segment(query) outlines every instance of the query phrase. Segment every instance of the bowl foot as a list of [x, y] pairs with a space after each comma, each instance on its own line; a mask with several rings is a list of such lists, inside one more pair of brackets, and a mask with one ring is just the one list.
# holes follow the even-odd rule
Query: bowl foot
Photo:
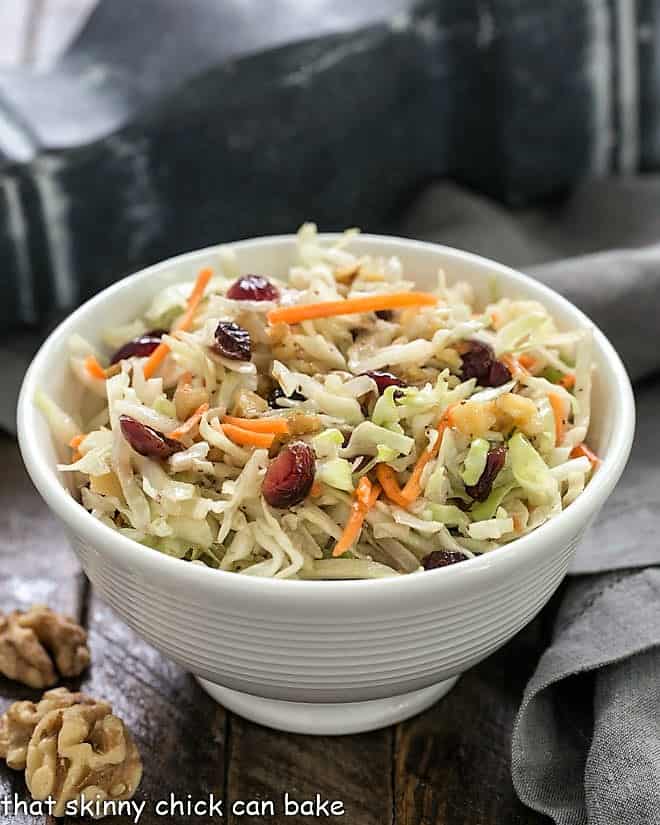
[[198, 677], [198, 682], [210, 696], [229, 710], [249, 720], [268, 727], [287, 732], [320, 735], [338, 735], [359, 733], [388, 726], [408, 718], [426, 709], [448, 693], [458, 680], [457, 676], [426, 688], [390, 698], [350, 703], [303, 703], [269, 699], [235, 691]]

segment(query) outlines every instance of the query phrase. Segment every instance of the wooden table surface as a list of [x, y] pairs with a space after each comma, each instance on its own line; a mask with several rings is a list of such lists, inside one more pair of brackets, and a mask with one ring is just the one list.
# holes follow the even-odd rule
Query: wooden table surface
[[[548, 630], [547, 611], [500, 651], [463, 677], [451, 693], [427, 712], [393, 728], [361, 735], [337, 737], [313, 737], [283, 734], [255, 725], [223, 710], [200, 689], [192, 677], [133, 634], [94, 593], [68, 547], [61, 528], [30, 484], [14, 440], [0, 435], [0, 608], [8, 610], [42, 602], [76, 616], [88, 628], [93, 664], [79, 682], [67, 683], [110, 701], [136, 737], [144, 762], [144, 777], [136, 798], [147, 801], [141, 824], [218, 821], [208, 816], [157, 817], [155, 803], [173, 793], [179, 799], [207, 799], [210, 792], [227, 800], [272, 800], [279, 811], [284, 792], [298, 799], [323, 798], [343, 801], [346, 815], [329, 819], [355, 825], [535, 825], [550, 822], [521, 805], [515, 796], [510, 777], [510, 733], [524, 686], [540, 654]], [[2, 765], [0, 769], [0, 799], [15, 792], [27, 800], [23, 777]], [[38, 698], [37, 693], [0, 677], [0, 711], [17, 698]], [[309, 816], [231, 816], [225, 812], [225, 822], [309, 823], [317, 820]], [[20, 815], [3, 818], [0, 808], [0, 822], [14, 824], [43, 822], [43, 817]]]

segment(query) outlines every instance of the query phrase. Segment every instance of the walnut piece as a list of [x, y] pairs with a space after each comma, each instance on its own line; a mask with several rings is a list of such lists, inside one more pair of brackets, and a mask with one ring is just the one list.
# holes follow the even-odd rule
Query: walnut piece
[[78, 676], [89, 665], [90, 655], [87, 646], [87, 633], [73, 619], [54, 612], [45, 606], [34, 606], [28, 612], [14, 611], [6, 616], [0, 615], [0, 672], [9, 678], [35, 688], [51, 687], [57, 680], [56, 668], [63, 677]]
[[535, 404], [528, 398], [510, 393], [507, 393], [489, 401], [468, 400], [457, 405], [453, 409], [451, 415], [451, 424], [465, 435], [471, 438], [482, 436], [494, 429], [503, 432], [508, 430], [515, 426], [528, 435], [533, 435], [539, 431], [540, 425]]
[[33, 732], [27, 751], [26, 784], [36, 800], [55, 799], [54, 816], [63, 816], [67, 810], [67, 803], [83, 800], [102, 803], [106, 800], [126, 800], [132, 798], [141, 780], [142, 766], [140, 755], [130, 734], [121, 720], [112, 714], [110, 706], [104, 701], [86, 705], [77, 704], [70, 707], [52, 710], [43, 717]]
[[183, 421], [187, 420], [195, 411], [199, 406], [209, 401], [209, 395], [207, 391], [204, 387], [194, 387], [190, 382], [179, 382], [174, 395], [174, 401], [177, 417]]
[[79, 704], [87, 705], [96, 702], [91, 697], [79, 692], [70, 692], [67, 688], [61, 687], [46, 692], [37, 704], [30, 701], [19, 701], [12, 704], [0, 718], [0, 757], [4, 758], [10, 768], [17, 770], [25, 770], [28, 744], [37, 725], [46, 714], [53, 710]]

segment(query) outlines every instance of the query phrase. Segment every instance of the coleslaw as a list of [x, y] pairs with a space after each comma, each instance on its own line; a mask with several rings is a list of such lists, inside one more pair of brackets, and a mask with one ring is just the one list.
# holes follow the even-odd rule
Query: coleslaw
[[50, 423], [53, 437], [71, 456], [58, 470], [72, 474], [82, 505], [99, 521], [140, 543], [180, 559], [243, 575], [300, 579], [358, 579], [409, 574], [457, 563], [515, 540], [557, 515], [583, 491], [599, 461], [587, 445], [593, 365], [590, 330], [560, 331], [546, 309], [536, 301], [501, 297], [479, 308], [468, 283], [448, 284], [441, 270], [434, 292], [419, 292], [397, 259], [360, 256], [351, 249], [356, 230], [349, 230], [333, 242], [322, 242], [313, 223], [299, 229], [297, 258], [284, 282], [265, 274], [241, 273], [230, 246], [220, 249], [215, 267], [201, 270], [195, 282], [179, 282], [160, 291], [137, 319], [105, 331], [99, 348], [77, 335], [69, 343], [69, 364], [81, 391], [74, 409], [64, 410], [41, 391], [35, 400]]

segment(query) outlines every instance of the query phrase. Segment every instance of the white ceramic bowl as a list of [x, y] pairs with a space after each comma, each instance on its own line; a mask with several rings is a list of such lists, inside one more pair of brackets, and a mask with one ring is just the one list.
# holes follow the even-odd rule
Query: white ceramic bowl
[[[418, 712], [447, 692], [459, 675], [505, 643], [542, 608], [563, 578], [577, 543], [612, 491], [627, 461], [634, 430], [634, 404], [629, 380], [617, 354], [601, 332], [595, 331], [596, 374], [590, 442], [604, 461], [582, 495], [557, 518], [506, 547], [456, 565], [426, 573], [381, 580], [330, 582], [265, 580], [212, 570], [171, 558], [127, 539], [98, 522], [73, 499], [55, 468], [56, 454], [45, 421], [32, 402], [37, 387], [51, 394], [65, 407], [75, 394], [65, 355], [68, 337], [76, 331], [95, 342], [102, 328], [134, 318], [158, 290], [178, 280], [193, 278], [200, 267], [217, 265], [216, 247], [168, 260], [120, 281], [82, 306], [54, 331], [37, 354], [25, 378], [18, 409], [19, 440], [27, 469], [45, 501], [63, 522], [73, 546], [94, 586], [130, 627], [172, 659], [194, 673], [210, 693], [230, 709], [262, 723], [281, 729], [314, 733], [347, 733], [383, 726]], [[467, 279], [484, 299], [494, 275], [503, 294], [542, 300], [563, 328], [584, 328], [591, 322], [562, 297], [524, 275], [483, 258], [441, 246], [367, 234], [354, 242], [359, 252], [401, 257], [406, 274], [424, 288], [434, 284], [438, 267], [443, 267], [450, 281]], [[248, 240], [233, 245], [242, 271], [285, 276], [295, 252], [294, 236]]]

